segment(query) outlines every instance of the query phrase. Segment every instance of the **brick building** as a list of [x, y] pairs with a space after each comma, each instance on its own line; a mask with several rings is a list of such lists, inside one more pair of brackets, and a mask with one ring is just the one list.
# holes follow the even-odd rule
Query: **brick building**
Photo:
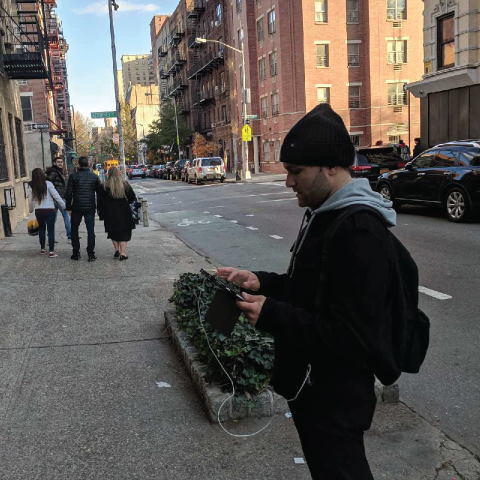
[[[242, 55], [214, 42], [220, 41], [244, 52], [246, 68], [247, 116], [255, 118], [249, 120], [253, 133], [253, 141], [248, 143], [249, 169], [273, 172], [285, 171], [279, 161], [280, 147], [287, 132], [308, 111], [320, 102], [328, 102], [342, 116], [355, 145], [369, 145], [379, 141], [397, 143], [401, 137], [410, 144], [419, 133], [419, 101], [405, 93], [405, 85], [420, 78], [422, 74], [423, 3], [403, 0], [346, 0], [339, 5], [331, 0], [316, 1], [296, 0], [236, 0], [232, 3], [222, 1], [182, 0], [173, 15], [164, 24], [160, 33], [170, 31], [171, 42], [165, 35], [157, 55], [165, 61], [159, 68], [165, 82], [164, 100], [172, 95], [189, 105], [191, 130], [200, 132], [226, 150], [232, 167], [242, 169], [241, 130], [244, 124]], [[183, 55], [186, 38], [189, 50], [186, 60], [188, 73], [185, 79], [183, 66], [176, 68], [171, 58], [173, 46], [177, 55]], [[177, 41], [174, 34], [175, 25], [188, 29]], [[200, 44], [193, 41], [198, 36], [208, 41]]]

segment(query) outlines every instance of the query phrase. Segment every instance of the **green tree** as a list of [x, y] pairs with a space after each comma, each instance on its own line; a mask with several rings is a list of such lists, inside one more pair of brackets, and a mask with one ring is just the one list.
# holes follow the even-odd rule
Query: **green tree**
[[[161, 154], [168, 151], [174, 158], [178, 158], [177, 137], [175, 118], [175, 111], [173, 103], [168, 101], [162, 104], [160, 119], [153, 122], [150, 126], [151, 133], [146, 136], [146, 141], [149, 151], [153, 152], [153, 157], [157, 159], [161, 158]], [[184, 118], [177, 114], [178, 124], [179, 145], [184, 148], [188, 143], [188, 138], [191, 134]], [[150, 158], [152, 155], [150, 152]]]
[[128, 161], [135, 161], [137, 156], [137, 143], [136, 132], [133, 121], [131, 113], [131, 106], [123, 101], [121, 101], [122, 129], [124, 141], [124, 146], [125, 156]]

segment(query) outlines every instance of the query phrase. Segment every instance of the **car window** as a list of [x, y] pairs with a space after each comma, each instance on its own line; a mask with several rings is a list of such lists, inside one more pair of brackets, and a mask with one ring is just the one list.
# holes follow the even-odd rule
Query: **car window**
[[217, 166], [221, 165], [221, 159], [219, 158], [210, 158], [206, 159], [202, 159], [202, 165], [205, 166]]
[[433, 159], [431, 165], [433, 167], [454, 167], [456, 163], [456, 156], [454, 152], [450, 150], [441, 149]]
[[434, 159], [438, 151], [436, 150], [430, 150], [423, 153], [423, 154], [416, 158], [414, 162], [412, 162], [412, 166], [415, 168], [427, 168], [431, 166]]
[[463, 149], [458, 153], [459, 159], [459, 166], [480, 166], [480, 148], [473, 148], [471, 149]]
[[357, 161], [358, 165], [367, 165], [369, 163], [367, 158], [364, 155], [358, 154], [355, 156], [357, 157]]
[[403, 159], [393, 150], [389, 151], [382, 150], [384, 151], [380, 150], [375, 152], [367, 152], [363, 155], [367, 158], [367, 163], [376, 165], [380, 165], [391, 162], [399, 162]]

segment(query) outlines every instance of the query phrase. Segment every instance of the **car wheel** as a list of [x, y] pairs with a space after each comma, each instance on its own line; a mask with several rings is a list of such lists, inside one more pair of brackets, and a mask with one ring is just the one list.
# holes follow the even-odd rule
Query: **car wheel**
[[379, 186], [378, 190], [381, 195], [387, 200], [392, 202], [393, 204], [393, 209], [398, 210], [401, 206], [399, 202], [395, 201], [391, 187], [388, 184], [384, 183]]
[[470, 212], [470, 207], [467, 198], [465, 194], [460, 188], [454, 188], [449, 190], [446, 196], [445, 201], [445, 208], [447, 215], [448, 219], [454, 222], [458, 223], [466, 220]]

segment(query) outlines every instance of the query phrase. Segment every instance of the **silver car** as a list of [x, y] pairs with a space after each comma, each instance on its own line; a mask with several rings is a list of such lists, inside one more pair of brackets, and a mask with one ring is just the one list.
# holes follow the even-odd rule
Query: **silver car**
[[226, 174], [226, 169], [223, 161], [221, 157], [205, 157], [192, 160], [188, 169], [188, 182], [199, 184], [207, 180], [219, 180], [220, 182], [224, 182]]

